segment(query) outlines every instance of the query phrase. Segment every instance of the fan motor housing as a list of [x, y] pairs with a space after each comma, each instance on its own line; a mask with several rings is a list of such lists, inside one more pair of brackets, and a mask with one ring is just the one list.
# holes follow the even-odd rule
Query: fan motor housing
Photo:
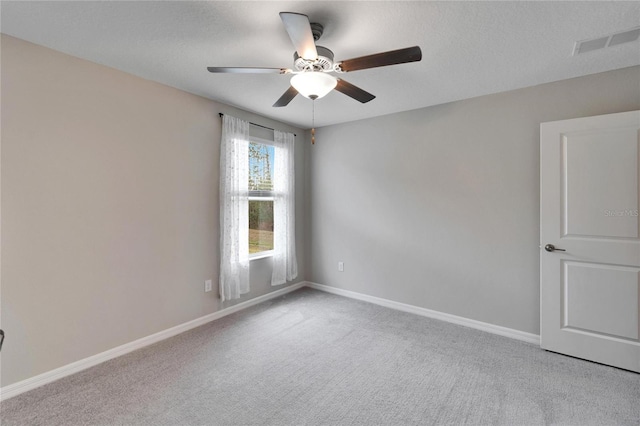
[[294, 54], [294, 67], [299, 71], [327, 71], [332, 69], [334, 56], [333, 52], [328, 48], [321, 46], [316, 46], [316, 50], [319, 57], [314, 61], [307, 60], [300, 57], [296, 51]]

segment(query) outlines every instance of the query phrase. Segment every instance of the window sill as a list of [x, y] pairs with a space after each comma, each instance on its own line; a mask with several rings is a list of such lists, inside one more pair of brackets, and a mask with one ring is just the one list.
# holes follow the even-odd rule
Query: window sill
[[269, 251], [258, 253], [254, 255], [250, 255], [249, 260], [250, 261], [266, 258], [271, 257], [273, 257], [274, 253], [272, 249], [271, 251]]

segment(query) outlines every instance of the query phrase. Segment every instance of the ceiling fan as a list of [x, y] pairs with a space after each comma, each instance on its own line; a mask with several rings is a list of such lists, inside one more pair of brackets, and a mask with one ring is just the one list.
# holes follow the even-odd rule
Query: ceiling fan
[[295, 97], [299, 93], [308, 98], [313, 100], [321, 98], [334, 89], [362, 103], [369, 102], [375, 98], [373, 94], [328, 73], [344, 73], [359, 70], [418, 61], [422, 59], [421, 48], [417, 46], [374, 54], [346, 60], [334, 62], [333, 52], [326, 47], [316, 46], [315, 42], [320, 38], [323, 32], [323, 25], [316, 23], [310, 23], [308, 16], [301, 13], [281, 12], [280, 16], [287, 32], [296, 50], [294, 54], [294, 69], [280, 68], [226, 67], [207, 67], [208, 71], [215, 73], [263, 73], [292, 74], [289, 89], [275, 102], [274, 107], [283, 107], [289, 104]]

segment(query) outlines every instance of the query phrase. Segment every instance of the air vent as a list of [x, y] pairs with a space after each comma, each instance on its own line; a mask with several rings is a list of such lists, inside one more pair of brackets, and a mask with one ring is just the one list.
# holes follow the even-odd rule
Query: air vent
[[632, 30], [623, 32], [612, 35], [608, 46], [612, 46], [629, 42], [637, 41], [640, 36], [640, 28]]
[[592, 39], [577, 41], [574, 47], [573, 56], [584, 53], [618, 45], [625, 43], [637, 41], [640, 37], [640, 27]]

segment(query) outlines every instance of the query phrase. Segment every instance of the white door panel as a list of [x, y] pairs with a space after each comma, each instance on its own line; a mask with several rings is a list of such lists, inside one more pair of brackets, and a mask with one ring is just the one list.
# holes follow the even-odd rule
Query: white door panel
[[568, 261], [563, 263], [563, 303], [562, 307], [563, 329], [577, 329], [589, 332], [634, 340], [638, 340], [638, 289], [640, 268], [633, 268], [610, 265], [576, 262]]
[[[638, 176], [637, 172], [638, 152], [637, 129], [631, 127], [607, 131], [580, 133], [566, 133], [562, 135], [563, 161], [563, 189], [562, 198], [564, 202], [563, 221], [563, 236], [586, 236], [638, 238], [638, 217], [627, 213], [638, 209]], [[602, 143], [604, 137], [608, 142]]]
[[[640, 218], [638, 214], [640, 197], [640, 111], [545, 123], [541, 124], [541, 345], [546, 349], [640, 372]], [[543, 248], [548, 244], [565, 251], [548, 251]]]

